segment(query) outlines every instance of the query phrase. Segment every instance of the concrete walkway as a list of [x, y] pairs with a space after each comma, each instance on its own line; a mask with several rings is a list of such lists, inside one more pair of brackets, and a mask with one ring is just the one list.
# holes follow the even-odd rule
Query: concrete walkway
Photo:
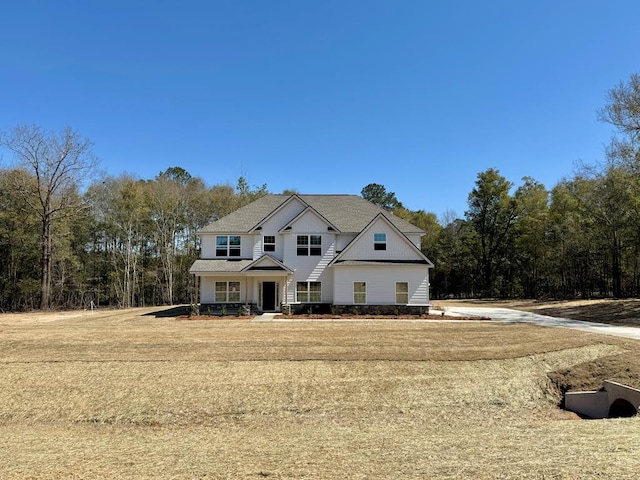
[[504, 308], [464, 307], [445, 307], [445, 314], [449, 315], [464, 316], [480, 316], [489, 317], [494, 321], [498, 321], [510, 323], [531, 323], [542, 326], [568, 328], [593, 333], [615, 336], [640, 340], [640, 328], [636, 327], [631, 327], [619, 326], [576, 320], [552, 317], [516, 310]]
[[255, 318], [250, 321], [255, 322], [272, 322], [275, 320], [275, 316], [277, 315], [281, 315], [280, 313], [266, 312], [256, 316]]

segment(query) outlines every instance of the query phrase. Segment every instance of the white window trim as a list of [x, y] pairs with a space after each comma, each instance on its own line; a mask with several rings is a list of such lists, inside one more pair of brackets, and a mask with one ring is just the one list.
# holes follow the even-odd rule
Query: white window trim
[[[322, 235], [317, 235], [313, 234], [311, 235], [296, 235], [296, 256], [322, 256]], [[312, 237], [320, 238], [320, 244], [312, 244], [311, 241]], [[307, 244], [299, 244], [298, 242], [300, 238], [306, 238]], [[311, 253], [312, 249], [318, 249], [320, 253]], [[307, 253], [300, 253], [301, 249], [305, 249]]]
[[[312, 282], [308, 281], [306, 282], [296, 282], [296, 286], [295, 297], [297, 303], [322, 303], [322, 282]], [[311, 288], [310, 288], [312, 284], [319, 286], [319, 292], [312, 292], [315, 294], [319, 294], [319, 299], [311, 301]], [[300, 293], [307, 294], [307, 300], [300, 300], [299, 297]], [[300, 285], [306, 285], [306, 290], [302, 291], [298, 290]]]
[[[239, 235], [216, 235], [215, 244], [215, 257], [231, 257], [236, 258], [241, 256], [242, 242], [242, 237]], [[232, 249], [231, 240], [232, 237], [235, 238], [237, 237], [241, 244], [233, 246], [233, 251], [237, 251], [239, 253], [236, 255], [230, 255]], [[218, 238], [226, 238], [226, 245], [222, 246], [218, 245]], [[227, 250], [225, 255], [219, 255], [217, 251], [223, 249]]]
[[[357, 281], [353, 282], [353, 303], [357, 305], [363, 305], [367, 303], [367, 282], [365, 281]], [[363, 284], [364, 288], [364, 292], [356, 292], [356, 284]], [[356, 295], [364, 295], [364, 301], [357, 301], [356, 299]]]
[[[402, 282], [395, 282], [395, 303], [398, 305], [407, 305], [409, 302], [409, 282], [404, 281]], [[406, 302], [399, 302], [398, 299], [398, 295], [406, 295]], [[399, 292], [398, 290], [398, 286], [400, 285], [406, 285], [406, 292]]]
[[[215, 281], [214, 284], [214, 303], [241, 303], [242, 293], [241, 282], [237, 281]], [[225, 296], [225, 300], [219, 300], [217, 294], [223, 292], [222, 290], [218, 291], [218, 284], [225, 284], [225, 291], [224, 289]], [[237, 298], [232, 300], [230, 298], [231, 294], [236, 292], [231, 290], [232, 283], [234, 287], [237, 286]]]
[[[266, 235], [264, 236], [263, 237], [263, 252], [275, 252], [276, 250], [276, 239], [275, 235]], [[268, 237], [273, 238], [273, 242], [267, 242], [266, 240]], [[267, 246], [271, 246], [271, 249], [268, 249]]]
[[[379, 233], [374, 233], [374, 250], [376, 250], [383, 251], [387, 249], [387, 237], [386, 233], [382, 232], [377, 232]], [[383, 236], [385, 240], [376, 240], [376, 235]]]

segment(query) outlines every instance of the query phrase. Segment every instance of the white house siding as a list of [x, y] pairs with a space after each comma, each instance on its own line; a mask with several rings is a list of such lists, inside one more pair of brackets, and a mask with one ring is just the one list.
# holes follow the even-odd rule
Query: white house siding
[[[379, 220], [367, 230], [367, 231], [345, 250], [341, 257], [342, 260], [416, 260], [420, 258], [419, 253], [412, 249], [405, 238], [384, 221]], [[374, 250], [374, 233], [386, 233], [386, 250]]]
[[[276, 233], [294, 218], [302, 212], [307, 207], [298, 200], [294, 199], [282, 207], [279, 211], [274, 214], [267, 220], [261, 224], [261, 231], [266, 232], [272, 232]], [[269, 235], [273, 233], [265, 233]]]
[[201, 234], [201, 251], [200, 258], [205, 259], [210, 259], [215, 258], [215, 239], [216, 235], [206, 234]]
[[357, 235], [358, 234], [340, 234], [337, 238], [336, 244], [336, 248], [337, 252], [339, 252], [343, 250], [348, 244], [352, 242]]
[[407, 238], [419, 249], [421, 248], [421, 239], [422, 235], [420, 234], [407, 234]]
[[367, 304], [374, 305], [395, 305], [395, 282], [408, 282], [409, 292], [409, 301], [408, 305], [425, 306], [429, 304], [429, 278], [428, 269], [425, 265], [379, 266], [339, 266], [330, 267], [334, 274], [334, 305], [353, 305], [353, 282], [366, 282]]
[[[333, 301], [333, 272], [327, 269], [327, 265], [335, 258], [335, 235], [329, 234], [321, 234], [322, 240], [322, 248], [320, 256], [297, 256], [297, 235], [307, 234], [305, 233], [294, 232], [284, 236], [284, 263], [294, 270], [293, 275], [288, 286], [288, 303], [295, 303], [296, 298], [295, 293], [296, 282], [321, 282], [322, 294], [322, 303], [329, 303]], [[311, 235], [317, 235], [317, 233], [311, 233]]]
[[306, 208], [300, 201], [294, 199], [262, 224], [259, 231], [260, 235], [258, 239], [260, 243], [259, 247], [259, 251], [255, 251], [253, 255], [258, 254], [257, 258], [265, 253], [262, 249], [262, 236], [269, 235], [275, 236], [276, 244], [275, 252], [266, 252], [278, 259], [282, 261], [284, 254], [283, 236], [279, 232], [282, 228]]
[[253, 252], [252, 257], [255, 261], [256, 260], [262, 256], [262, 239], [261, 235], [255, 235], [253, 238]]
[[[288, 286], [288, 303], [295, 303], [296, 297], [295, 287], [297, 282], [321, 282], [322, 303], [329, 303], [333, 301], [333, 284], [332, 271], [327, 271], [327, 266], [335, 257], [336, 234], [321, 232], [327, 232], [327, 223], [313, 213], [309, 212], [291, 224], [291, 229], [282, 235], [284, 247], [283, 256], [283, 262], [295, 271]], [[321, 256], [297, 256], [297, 235], [320, 235], [322, 239]]]

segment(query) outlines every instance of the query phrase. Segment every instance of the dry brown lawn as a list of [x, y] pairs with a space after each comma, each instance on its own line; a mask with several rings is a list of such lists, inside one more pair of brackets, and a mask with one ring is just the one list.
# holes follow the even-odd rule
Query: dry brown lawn
[[640, 467], [640, 418], [583, 421], [557, 407], [560, 397], [548, 375], [552, 372], [611, 358], [637, 349], [637, 342], [560, 329], [483, 322], [447, 323], [392, 321], [253, 323], [247, 320], [180, 321], [162, 316], [159, 309], [0, 316], [0, 478], [178, 478], [247, 479], [528, 478], [636, 478]]

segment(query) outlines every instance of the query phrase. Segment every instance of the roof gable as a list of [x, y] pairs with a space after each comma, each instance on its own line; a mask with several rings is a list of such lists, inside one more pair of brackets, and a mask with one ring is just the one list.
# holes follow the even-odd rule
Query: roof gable
[[[265, 224], [289, 207], [291, 207], [296, 203], [303, 211], [309, 207], [307, 203], [302, 200], [297, 194], [295, 194], [290, 196], [286, 199], [277, 207], [266, 216], [250, 230], [253, 231], [260, 230]], [[278, 230], [280, 227], [278, 225]]]
[[[421, 251], [415, 244], [411, 242], [403, 232], [391, 221], [384, 215], [380, 213], [333, 259], [330, 265], [334, 265], [346, 261], [361, 261], [374, 262], [378, 261], [391, 262], [409, 262], [413, 263], [417, 262], [426, 264], [433, 268], [432, 263]], [[397, 252], [377, 251], [373, 249], [373, 233], [379, 233], [377, 230], [390, 234], [402, 244], [403, 248], [401, 249], [402, 255], [398, 256]], [[358, 251], [359, 247], [363, 249]]]
[[292, 270], [277, 259], [268, 254], [266, 254], [261, 257], [247, 265], [241, 270], [244, 272], [254, 270], [276, 270], [281, 271], [292, 272]]
[[298, 202], [306, 208], [310, 207], [331, 226], [338, 232], [347, 233], [359, 233], [377, 216], [381, 214], [394, 225], [397, 229], [405, 234], [424, 234], [424, 231], [417, 227], [357, 195], [310, 195], [296, 194], [292, 195], [268, 194], [251, 203], [246, 205], [200, 230], [199, 233], [250, 233], [258, 229], [277, 214], [294, 202]]
[[396, 216], [392, 213], [379, 207], [371, 202], [357, 195], [299, 195], [302, 199], [319, 213], [330, 221], [340, 232], [347, 233], [357, 233], [362, 231], [369, 223], [374, 218], [379, 214], [381, 214], [395, 225], [401, 231], [407, 234], [424, 234], [423, 230]]
[[[311, 216], [317, 221], [313, 223], [321, 223], [328, 229], [335, 232], [338, 232], [338, 229], [329, 221], [312, 207], [309, 206], [281, 228], [279, 232], [283, 232], [292, 229], [296, 223], [300, 223], [307, 219]], [[314, 231], [318, 231], [315, 228]]]
[[291, 196], [287, 195], [266, 195], [244, 206], [208, 225], [197, 233], [249, 233], [265, 219], [280, 207]]

